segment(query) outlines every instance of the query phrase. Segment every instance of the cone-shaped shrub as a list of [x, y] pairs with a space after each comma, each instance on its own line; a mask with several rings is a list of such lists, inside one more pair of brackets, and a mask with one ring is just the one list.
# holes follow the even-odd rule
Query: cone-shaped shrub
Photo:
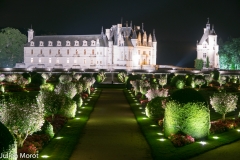
[[68, 97], [64, 97], [62, 105], [60, 110], [59, 113], [65, 117], [70, 118], [74, 118], [76, 114], [76, 112], [77, 106], [75, 101]]
[[175, 134], [180, 131], [184, 133], [192, 136], [193, 138], [198, 139], [203, 138], [208, 136], [210, 127], [210, 113], [209, 109], [205, 106], [205, 104], [201, 102], [197, 102], [193, 103], [194, 102], [184, 103], [179, 103], [175, 101], [168, 101], [166, 105], [165, 111], [164, 124], [164, 133], [166, 137], [168, 137], [172, 134]]

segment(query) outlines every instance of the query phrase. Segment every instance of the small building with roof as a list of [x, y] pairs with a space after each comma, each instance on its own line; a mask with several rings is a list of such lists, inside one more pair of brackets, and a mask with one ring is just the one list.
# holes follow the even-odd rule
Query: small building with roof
[[200, 41], [198, 42], [197, 43], [197, 59], [202, 59], [203, 61], [203, 68], [219, 68], [219, 54], [218, 56], [219, 47], [217, 43], [217, 34], [215, 33], [214, 26], [212, 26], [212, 29], [211, 29], [209, 21], [209, 18], [208, 21], [206, 25], [206, 28], [204, 28], [203, 33], [203, 35]]

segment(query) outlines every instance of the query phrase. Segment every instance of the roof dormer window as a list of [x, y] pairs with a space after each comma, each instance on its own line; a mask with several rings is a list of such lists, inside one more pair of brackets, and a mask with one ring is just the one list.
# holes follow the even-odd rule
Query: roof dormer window
[[34, 42], [32, 40], [30, 43], [30, 46], [34, 46]]
[[79, 41], [76, 40], [74, 46], [79, 46]]
[[87, 41], [85, 39], [83, 42], [83, 46], [87, 46]]
[[57, 46], [61, 46], [61, 41], [57, 41]]
[[48, 46], [52, 46], [52, 41], [48, 41]]
[[39, 44], [39, 46], [43, 46], [44, 42], [42, 41], [40, 41]]
[[91, 46], [95, 46], [96, 43], [93, 39], [91, 42]]
[[68, 39], [66, 42], [66, 46], [70, 46], [70, 41]]

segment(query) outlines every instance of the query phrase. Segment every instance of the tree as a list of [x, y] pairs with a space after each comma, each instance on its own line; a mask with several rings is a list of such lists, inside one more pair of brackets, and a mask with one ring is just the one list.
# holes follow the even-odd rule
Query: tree
[[195, 69], [197, 69], [201, 70], [203, 67], [203, 60], [201, 59], [195, 59], [195, 64], [194, 65]]
[[39, 106], [34, 102], [27, 97], [9, 97], [9, 99], [2, 104], [2, 107], [0, 111], [0, 120], [9, 130], [14, 136], [15, 137], [17, 141], [18, 147], [22, 147], [24, 142], [28, 135], [30, 135], [35, 132], [40, 130], [44, 122], [44, 108], [41, 106]]
[[24, 56], [23, 51], [23, 47], [27, 40], [27, 37], [20, 32], [19, 30], [11, 28], [5, 28], [0, 31], [0, 67], [14, 67], [16, 63], [20, 63], [23, 62], [23, 58]]
[[209, 57], [207, 55], [206, 62], [206, 68], [209, 68], [210, 66]]
[[238, 99], [237, 95], [234, 95], [230, 93], [213, 93], [215, 94], [211, 97], [210, 98], [210, 103], [215, 111], [221, 114], [222, 114], [222, 120], [225, 120], [225, 117], [226, 113], [233, 111], [237, 108], [237, 103]]
[[239, 68], [238, 65], [240, 62], [240, 38], [233, 38], [228, 41], [227, 41], [221, 45], [219, 50], [220, 62], [220, 68], [223, 69], [235, 69]]

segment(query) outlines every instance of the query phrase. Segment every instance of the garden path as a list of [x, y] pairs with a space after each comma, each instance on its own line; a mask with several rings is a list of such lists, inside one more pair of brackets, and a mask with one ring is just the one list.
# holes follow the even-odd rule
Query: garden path
[[141, 132], [136, 120], [125, 97], [122, 89], [103, 89], [103, 90], [95, 106], [94, 110], [91, 114], [90, 118], [86, 125], [77, 145], [71, 156], [70, 160], [119, 160], [148, 160], [152, 159], [151, 154], [150, 148]]

